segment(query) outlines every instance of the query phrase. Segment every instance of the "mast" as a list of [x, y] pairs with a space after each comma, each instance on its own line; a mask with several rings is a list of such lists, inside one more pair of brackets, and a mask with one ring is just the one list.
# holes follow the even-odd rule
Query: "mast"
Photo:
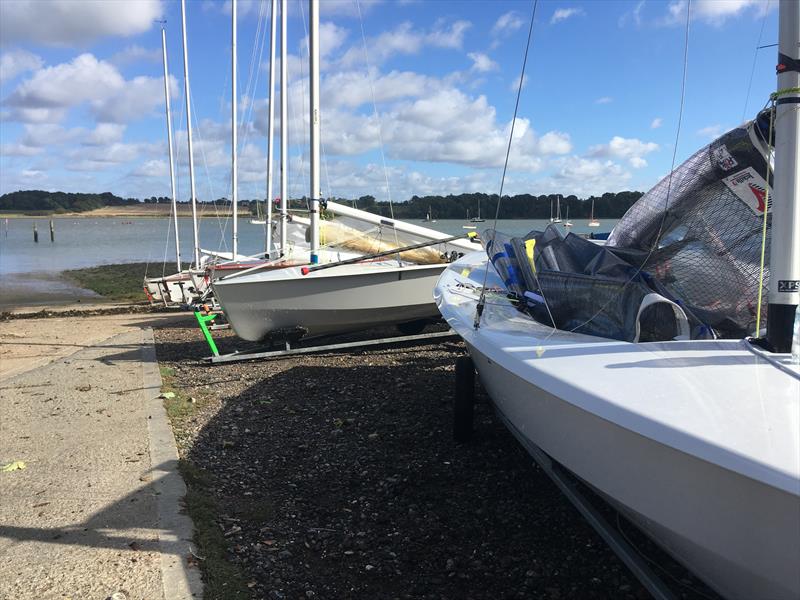
[[232, 108], [231, 112], [232, 124], [232, 134], [231, 138], [232, 148], [232, 221], [232, 252], [234, 262], [237, 258], [238, 254], [238, 182], [237, 159], [237, 51], [237, 4], [236, 0], [232, 0]]
[[281, 49], [280, 80], [281, 138], [280, 142], [281, 150], [280, 177], [280, 230], [281, 256], [284, 255], [287, 240], [288, 194], [288, 175], [287, 171], [288, 163], [288, 102], [287, 95], [288, 81], [287, 48], [287, 0], [281, 0]]
[[273, 154], [274, 122], [274, 98], [275, 76], [274, 72], [275, 62], [276, 38], [276, 16], [277, 0], [271, 0], [270, 43], [269, 74], [269, 91], [268, 100], [269, 104], [268, 127], [267, 160], [267, 196], [266, 219], [266, 229], [265, 250], [269, 259], [272, 246], [272, 205], [273, 183]]
[[781, 0], [779, 8], [779, 46], [777, 86], [779, 93], [776, 103], [774, 194], [771, 225], [770, 273], [767, 327], [767, 340], [778, 353], [790, 352], [793, 322], [800, 297], [800, 175], [798, 171], [800, 164], [800, 103], [800, 44], [800, 3], [796, 0]]
[[187, 124], [188, 148], [189, 172], [193, 230], [193, 240], [194, 246], [193, 251], [194, 265], [197, 269], [200, 264], [200, 254], [196, 199], [192, 136], [192, 126], [188, 61], [185, 7], [185, 0], [181, 0], [182, 31], [184, 74], [184, 81]]
[[172, 204], [175, 236], [177, 270], [180, 272], [182, 267], [181, 261], [178, 220], [175, 178], [174, 171], [173, 144], [173, 139], [171, 119], [171, 112], [169, 86], [167, 54], [165, 29], [162, 22], [162, 29], [161, 27], [164, 79], [166, 115], [168, 139], [169, 165]]
[[319, 244], [319, 200], [321, 195], [319, 162], [320, 158], [320, 126], [319, 103], [319, 0], [309, 0], [310, 25], [309, 29], [310, 79], [310, 180], [311, 214], [310, 264], [315, 264], [319, 262], [318, 252]]

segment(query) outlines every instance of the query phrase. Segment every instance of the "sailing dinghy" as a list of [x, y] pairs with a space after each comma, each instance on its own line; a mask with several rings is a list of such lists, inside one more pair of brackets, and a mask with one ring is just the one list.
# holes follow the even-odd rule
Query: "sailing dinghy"
[[[366, 259], [371, 254], [384, 254], [388, 249], [429, 242], [431, 247], [414, 249], [411, 253], [399, 252], [393, 259], [341, 265], [321, 271], [311, 271], [296, 267], [267, 271], [256, 268], [216, 280], [212, 285], [214, 293], [235, 333], [243, 339], [257, 341], [271, 336], [306, 337], [355, 331], [381, 325], [411, 323], [438, 316], [432, 293], [434, 285], [449, 260], [473, 248], [467, 240], [452, 240], [440, 232], [328, 202], [326, 210], [338, 214], [345, 221], [338, 224], [320, 219], [320, 196], [319, 17], [319, 0], [310, 0], [309, 54], [310, 58], [310, 218], [308, 222], [309, 262], [312, 266], [330, 260], [331, 251], [340, 252], [341, 248], [361, 253]], [[367, 233], [361, 234], [357, 228], [364, 223], [370, 225]], [[329, 248], [325, 246], [328, 237], [334, 237]]]
[[[768, 110], [699, 151], [635, 204], [601, 247], [551, 227], [518, 239], [486, 231], [487, 253], [472, 253], [447, 267], [434, 291], [441, 315], [464, 340], [480, 378], [502, 420], [530, 453], [544, 452], [598, 492], [678, 560], [726, 598], [798, 599], [800, 590], [800, 368], [790, 357], [791, 321], [797, 309], [800, 280], [800, 153], [798, 116], [800, 7], [792, 0], [780, 2], [779, 97], [775, 111]], [[766, 340], [753, 340], [746, 335], [759, 332], [760, 266], [762, 238], [768, 241], [770, 301]], [[774, 178], [766, 177], [772, 124], [776, 124]]]

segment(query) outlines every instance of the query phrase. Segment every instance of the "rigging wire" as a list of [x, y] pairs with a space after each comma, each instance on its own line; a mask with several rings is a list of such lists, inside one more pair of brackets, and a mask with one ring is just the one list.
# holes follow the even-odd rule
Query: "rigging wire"
[[[688, 0], [686, 6], [686, 19], [684, 31], [683, 61], [680, 98], [678, 116], [670, 170], [667, 183], [667, 191], [664, 203], [664, 209], [654, 241], [647, 254], [630, 277], [623, 286], [623, 290], [638, 277], [657, 248], [660, 241], [668, 214], [678, 146], [680, 137], [685, 106], [691, 16], [692, 0]], [[474, 327], [478, 329], [485, 302], [485, 290], [488, 277], [489, 259], [486, 264], [481, 295], [477, 304]], [[592, 322], [597, 317], [608, 307], [613, 300], [609, 298], [597, 311], [584, 321], [566, 331], [572, 333]], [[540, 291], [554, 328], [541, 342], [546, 342], [558, 331], [544, 293], [540, 286]], [[499, 214], [499, 210], [502, 199], [502, 194], [498, 199], [495, 216], [495, 231]], [[509, 150], [513, 134], [513, 123], [512, 125], [512, 135], [509, 141]], [[506, 167], [504, 167], [503, 178], [505, 178]], [[508, 153], [505, 161], [507, 167]], [[533, 18], [530, 25], [532, 30]], [[527, 48], [525, 57], [527, 60]], [[521, 75], [520, 84], [523, 80]], [[534, 269], [534, 277], [536, 273]]]
[[[355, 0], [358, 13], [362, 40], [362, 46], [364, 54], [364, 59], [367, 72], [367, 76], [370, 86], [370, 91], [373, 108], [373, 113], [378, 126], [378, 134], [380, 149], [380, 153], [384, 171], [385, 184], [390, 211], [390, 217], [394, 220], [393, 206], [390, 188], [389, 179], [384, 150], [381, 121], [377, 108], [373, 83], [371, 67], [369, 61], [365, 34], [362, 14], [359, 0]], [[398, 246], [397, 233], [395, 228], [395, 240]]]
[[756, 47], [753, 54], [753, 61], [749, 80], [747, 90], [741, 121], [744, 122], [746, 119], [748, 105], [755, 73], [758, 55], [761, 48], [766, 48], [772, 46], [761, 46], [762, 39], [766, 22], [770, 7], [771, 0], [767, 0], [764, 10], [764, 15], [762, 19], [760, 30]]
[[[517, 92], [515, 105], [500, 185], [500, 191], [496, 207], [494, 219], [492, 239], [488, 242], [487, 247], [493, 244], [496, 238], [496, 231], [503, 191], [508, 165], [513, 137], [519, 106], [532, 35], [536, 11], [538, 4], [538, 0], [534, 0], [532, 10], [526, 45]], [[479, 326], [481, 317], [485, 303], [486, 294], [485, 291], [488, 278], [489, 265], [490, 259], [487, 260], [480, 297], [476, 307], [476, 312], [474, 324], [476, 330]]]
[[[683, 61], [679, 110], [669, 176], [668, 175], [667, 189], [662, 217], [653, 243], [644, 259], [640, 262], [635, 271], [623, 286], [623, 290], [637, 278], [641, 273], [660, 243], [665, 223], [669, 212], [670, 202], [678, 145], [680, 137], [685, 106], [687, 76], [688, 72], [688, 61], [692, 0], [688, 0], [686, 7], [686, 19], [684, 35]], [[609, 298], [591, 317], [567, 331], [573, 333], [587, 325], [600, 315], [610, 304], [614, 300]], [[555, 332], [555, 330], [547, 336], [544, 341], [550, 338]]]

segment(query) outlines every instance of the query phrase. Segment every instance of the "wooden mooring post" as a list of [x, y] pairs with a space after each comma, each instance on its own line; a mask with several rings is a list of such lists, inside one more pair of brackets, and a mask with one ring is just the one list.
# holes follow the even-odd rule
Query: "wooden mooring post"
[[50, 237], [51, 243], [54, 242], [54, 221], [51, 219], [49, 222]]
[[37, 243], [38, 243], [38, 233], [36, 223], [34, 223], [33, 226], [33, 234], [34, 242]]

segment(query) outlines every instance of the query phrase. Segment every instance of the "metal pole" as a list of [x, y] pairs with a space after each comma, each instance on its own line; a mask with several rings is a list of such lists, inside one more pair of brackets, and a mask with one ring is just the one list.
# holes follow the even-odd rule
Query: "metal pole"
[[778, 93], [776, 104], [774, 195], [771, 219], [770, 275], [767, 326], [767, 339], [776, 352], [790, 352], [794, 317], [800, 297], [800, 174], [797, 169], [800, 162], [800, 94], [797, 90], [800, 85], [800, 2], [796, 0], [782, 0], [779, 7], [779, 48], [777, 85]]
[[320, 125], [319, 102], [319, 82], [320, 78], [319, 65], [319, 0], [309, 0], [310, 25], [309, 30], [310, 78], [310, 186], [311, 208], [310, 262], [313, 266], [319, 262], [318, 250], [319, 246], [319, 200], [321, 195], [320, 184]]
[[174, 169], [173, 146], [173, 137], [172, 130], [168, 67], [165, 30], [162, 25], [162, 45], [164, 76], [165, 101], [168, 138], [169, 167], [175, 237], [176, 255], [177, 270], [180, 272], [182, 268], [182, 264], [180, 250], [178, 215]]
[[184, 79], [187, 126], [189, 171], [193, 230], [193, 240], [194, 246], [193, 251], [195, 268], [198, 268], [200, 264], [200, 255], [199, 236], [194, 173], [193, 147], [192, 140], [192, 125], [188, 61], [185, 6], [185, 0], [181, 0], [182, 31], [183, 45]]
[[280, 178], [280, 238], [281, 248], [280, 255], [284, 256], [287, 239], [288, 195], [288, 100], [287, 96], [288, 80], [287, 49], [287, 0], [281, 0], [281, 29], [280, 100], [281, 117], [280, 121], [281, 131], [281, 139], [280, 143], [281, 149]]
[[237, 158], [237, 131], [238, 127], [237, 118], [237, 52], [236, 48], [237, 42], [237, 0], [232, 0], [232, 109], [231, 113], [232, 117], [232, 135], [231, 139], [232, 147], [232, 244], [233, 261], [237, 260], [238, 252], [238, 181]]
[[270, 46], [269, 73], [269, 105], [268, 128], [267, 161], [267, 188], [266, 229], [265, 250], [269, 259], [272, 247], [272, 207], [273, 185], [273, 163], [274, 129], [274, 98], [275, 76], [274, 72], [275, 62], [276, 38], [276, 28], [277, 22], [276, 18], [277, 0], [271, 0]]

